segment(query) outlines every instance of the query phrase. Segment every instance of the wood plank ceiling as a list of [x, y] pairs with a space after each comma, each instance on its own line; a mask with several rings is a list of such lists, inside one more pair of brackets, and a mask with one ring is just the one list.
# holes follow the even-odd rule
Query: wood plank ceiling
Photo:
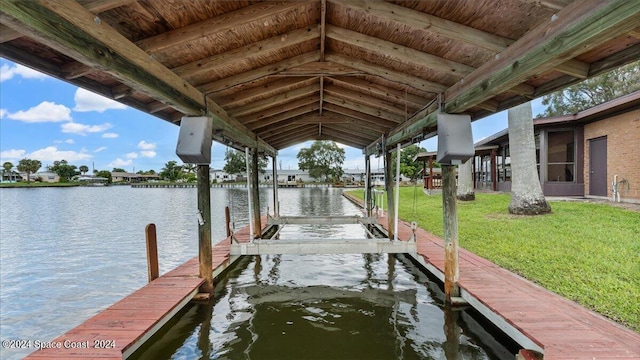
[[384, 133], [388, 146], [433, 136], [440, 97], [444, 111], [455, 113], [468, 112], [475, 120], [640, 58], [640, 7], [637, 0], [583, 0], [367, 1], [363, 0], [273, 1], [137, 1], [133, 0], [23, 1], [2, 0], [0, 7], [0, 56], [98, 93], [178, 125], [182, 116], [207, 113], [214, 117], [214, 139], [237, 148], [245, 146], [257, 147], [268, 154], [311, 138], [332, 140], [372, 152]]

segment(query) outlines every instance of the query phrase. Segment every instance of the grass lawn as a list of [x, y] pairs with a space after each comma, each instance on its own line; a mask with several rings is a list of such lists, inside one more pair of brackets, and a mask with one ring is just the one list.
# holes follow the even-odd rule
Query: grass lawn
[[[472, 202], [458, 202], [459, 230], [459, 241], [461, 246], [544, 287], [640, 332], [640, 212], [618, 208], [605, 204], [560, 201], [551, 203], [553, 213], [542, 216], [513, 216], [508, 213], [510, 194], [490, 194], [476, 193], [476, 200]], [[419, 226], [439, 236], [443, 237], [442, 195], [425, 196], [420, 188], [406, 187], [400, 189], [400, 218], [407, 221], [417, 221]], [[363, 190], [353, 192], [357, 197], [363, 198]]]

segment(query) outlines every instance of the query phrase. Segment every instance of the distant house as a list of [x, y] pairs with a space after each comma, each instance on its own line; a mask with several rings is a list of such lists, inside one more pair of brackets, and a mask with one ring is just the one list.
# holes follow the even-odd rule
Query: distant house
[[111, 172], [112, 180], [113, 183], [123, 182], [130, 183], [134, 183], [160, 179], [160, 176], [156, 174], [149, 174], [145, 175], [133, 173], [123, 172]]
[[[574, 114], [534, 119], [534, 131], [539, 178], [545, 195], [552, 196], [577, 196], [612, 197], [617, 190], [622, 200], [636, 202], [640, 202], [640, 91], [633, 93]], [[511, 166], [508, 133], [508, 128], [475, 144], [474, 177], [476, 187], [502, 191], [511, 191]]]
[[16, 182], [21, 180], [22, 178], [21, 174], [19, 172], [12, 170], [8, 171], [4, 170], [2, 170], [2, 177], [1, 181], [4, 182]]
[[[60, 177], [56, 173], [47, 171], [42, 171], [44, 172], [39, 172], [30, 174], [29, 177], [32, 181], [38, 179], [43, 182], [51, 183], [55, 183], [60, 181]], [[27, 173], [20, 173], [21, 176], [24, 181], [27, 181]]]

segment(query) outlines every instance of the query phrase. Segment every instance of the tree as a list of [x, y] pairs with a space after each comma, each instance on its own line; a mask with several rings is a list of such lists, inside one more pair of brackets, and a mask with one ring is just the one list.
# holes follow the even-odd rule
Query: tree
[[177, 161], [170, 161], [165, 164], [165, 168], [161, 169], [160, 176], [172, 182], [174, 182], [178, 179], [180, 178], [182, 171], [182, 166], [177, 165]]
[[542, 104], [547, 106], [545, 113], [538, 115], [544, 117], [571, 114], [584, 110], [605, 102], [633, 92], [640, 89], [640, 60], [609, 72], [583, 81], [543, 97]]
[[472, 167], [473, 157], [458, 166], [458, 180], [457, 195], [457, 199], [463, 201], [471, 201], [475, 200], [475, 194], [473, 184]]
[[[246, 164], [245, 153], [239, 151], [234, 149], [227, 149], [225, 153], [225, 164], [223, 168], [223, 171], [228, 174], [242, 174], [246, 172]], [[261, 156], [258, 161], [258, 168], [260, 172], [264, 172], [266, 168], [267, 164], [267, 160]]]
[[79, 168], [79, 170], [83, 175], [87, 173], [89, 170], [88, 166], [84, 165], [81, 165]]
[[11, 173], [11, 171], [14, 165], [13, 164], [13, 163], [6, 161], [8, 162], [3, 163], [3, 175], [1, 180], [0, 178], [0, 182], [3, 181], [6, 173], [7, 172]]
[[70, 165], [65, 159], [60, 161], [54, 161], [54, 165], [48, 167], [49, 171], [55, 172], [60, 178], [60, 182], [66, 182], [70, 180], [73, 176], [78, 175], [77, 167], [74, 165]]
[[343, 172], [342, 166], [345, 159], [345, 151], [332, 141], [315, 141], [310, 148], [302, 148], [297, 155], [299, 169], [303, 170], [307, 170], [312, 178], [317, 179], [324, 176], [325, 180], [334, 179], [338, 179], [342, 176]]
[[188, 174], [194, 173], [196, 169], [196, 165], [194, 164], [190, 164], [184, 163], [182, 166], [183, 170]]
[[551, 209], [543, 194], [538, 175], [536, 161], [535, 148], [535, 144], [531, 103], [530, 102], [508, 109], [508, 128], [511, 160], [512, 172], [512, 178], [511, 201], [509, 207], [510, 214], [527, 215], [535, 215], [549, 213]]
[[28, 159], [24, 159], [20, 160], [17, 167], [18, 171], [27, 173], [27, 180], [30, 185], [30, 175], [31, 173], [35, 173], [39, 170], [42, 165], [40, 161], [36, 160]]
[[102, 171], [98, 171], [94, 174], [98, 177], [102, 177], [108, 179], [107, 182], [109, 184], [113, 183], [112, 182], [112, 177], [111, 172], [110, 172], [107, 170], [100, 170]]
[[122, 173], [126, 172], [126, 170], [121, 168], [113, 168], [112, 172], [124, 172]]
[[[401, 150], [400, 161], [400, 173], [406, 177], [410, 178], [412, 182], [415, 182], [421, 169], [422, 165], [419, 161], [414, 161], [415, 156], [420, 152], [426, 152], [426, 149], [422, 148], [415, 144], [413, 144]], [[398, 155], [394, 155], [393, 159]], [[395, 170], [395, 162], [394, 164], [394, 172]]]

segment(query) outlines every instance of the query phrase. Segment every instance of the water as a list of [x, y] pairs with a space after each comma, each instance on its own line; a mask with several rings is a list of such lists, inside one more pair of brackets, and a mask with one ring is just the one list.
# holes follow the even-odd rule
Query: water
[[[483, 344], [493, 342], [487, 335], [475, 336], [469, 321], [444, 319], [459, 314], [443, 311], [438, 287], [410, 264], [385, 255], [350, 255], [346, 256], [267, 256], [246, 258], [217, 286], [215, 303], [208, 305], [193, 305], [184, 310], [152, 343], [135, 355], [141, 358], [193, 358], [248, 359], [293, 358], [342, 359], [453, 358], [486, 359], [499, 358], [510, 351], [498, 345], [490, 348]], [[149, 222], [157, 225], [160, 272], [164, 273], [197, 255], [196, 189], [137, 189], [115, 187], [0, 189], [0, 335], [1, 339], [52, 340], [145, 284], [147, 280], [144, 228]], [[359, 210], [341, 196], [338, 189], [279, 189], [282, 215], [356, 215]], [[214, 239], [222, 239], [224, 232], [224, 206], [232, 207], [232, 219], [238, 228], [248, 223], [245, 189], [212, 189], [212, 229]], [[286, 227], [281, 237], [365, 237], [359, 225], [344, 225], [336, 229], [323, 226]], [[13, 350], [1, 349], [1, 359], [18, 359], [34, 349]], [[272, 202], [269, 189], [261, 189], [262, 214]], [[446, 337], [445, 324], [457, 334]]]

